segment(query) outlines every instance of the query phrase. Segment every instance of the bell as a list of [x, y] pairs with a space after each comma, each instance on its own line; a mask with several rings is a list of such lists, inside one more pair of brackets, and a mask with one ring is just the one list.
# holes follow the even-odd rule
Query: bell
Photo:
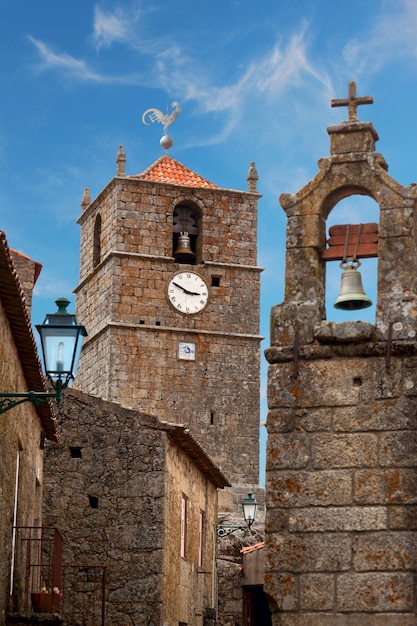
[[334, 303], [334, 307], [337, 309], [352, 311], [367, 308], [372, 305], [372, 301], [367, 297], [363, 288], [361, 274], [355, 267], [347, 266], [346, 270], [342, 273], [341, 290], [338, 297]]
[[178, 237], [177, 247], [174, 253], [174, 256], [177, 261], [187, 262], [188, 261], [194, 261], [195, 255], [191, 248], [191, 243], [190, 238], [187, 232], [180, 232], [179, 239]]

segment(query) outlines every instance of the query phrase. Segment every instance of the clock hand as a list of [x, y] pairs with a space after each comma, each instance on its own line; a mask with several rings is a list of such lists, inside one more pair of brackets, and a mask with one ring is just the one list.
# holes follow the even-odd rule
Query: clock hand
[[202, 295], [199, 293], [190, 291], [185, 288], [177, 283], [173, 282], [173, 285], [181, 289], [182, 291], [188, 295]]

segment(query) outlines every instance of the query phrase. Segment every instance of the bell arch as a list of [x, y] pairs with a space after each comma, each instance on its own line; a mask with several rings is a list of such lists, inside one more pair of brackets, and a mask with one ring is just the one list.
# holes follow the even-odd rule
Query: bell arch
[[202, 209], [196, 202], [188, 198], [180, 198], [172, 209], [172, 255], [177, 263], [197, 264], [202, 261]]
[[[371, 194], [362, 188], [350, 187], [336, 190], [327, 201], [324, 213], [327, 217], [325, 222], [326, 236], [326, 246], [322, 254], [325, 265], [325, 301], [326, 319], [330, 321], [351, 321], [360, 320], [375, 323], [378, 279], [378, 239], [380, 207]], [[353, 293], [351, 307], [349, 292], [354, 287], [355, 291], [358, 284], [359, 293]], [[351, 280], [349, 271], [352, 266], [357, 269]], [[339, 299], [338, 308], [335, 308], [335, 301]], [[363, 297], [360, 291], [361, 286], [364, 292]]]

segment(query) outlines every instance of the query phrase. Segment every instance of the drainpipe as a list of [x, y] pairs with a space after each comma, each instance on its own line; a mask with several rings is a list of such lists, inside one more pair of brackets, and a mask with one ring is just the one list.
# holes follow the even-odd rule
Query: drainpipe
[[10, 600], [11, 600], [13, 593], [14, 567], [15, 567], [15, 555], [16, 533], [17, 516], [18, 494], [19, 473], [20, 459], [20, 450], [18, 450], [16, 460], [16, 469], [15, 488], [14, 507], [13, 520], [12, 543], [11, 565], [10, 584]]

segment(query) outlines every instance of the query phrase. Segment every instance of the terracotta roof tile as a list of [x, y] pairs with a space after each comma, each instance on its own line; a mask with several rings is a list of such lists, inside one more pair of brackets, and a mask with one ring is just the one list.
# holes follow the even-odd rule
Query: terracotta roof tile
[[143, 172], [139, 174], [128, 177], [142, 180], [159, 182], [179, 185], [192, 187], [209, 188], [219, 188], [218, 186], [205, 179], [168, 155], [163, 155]]
[[257, 550], [261, 549], [265, 547], [265, 541], [264, 541], [254, 545], [245, 547], [240, 550], [241, 554], [247, 554]]
[[[47, 391], [42, 371], [35, 340], [25, 303], [24, 296], [19, 280], [13, 264], [5, 233], [0, 230], [0, 299], [8, 319], [13, 338], [29, 390], [38, 391]], [[47, 440], [58, 441], [57, 425], [51, 402], [49, 401], [39, 405], [36, 409], [41, 421]]]

